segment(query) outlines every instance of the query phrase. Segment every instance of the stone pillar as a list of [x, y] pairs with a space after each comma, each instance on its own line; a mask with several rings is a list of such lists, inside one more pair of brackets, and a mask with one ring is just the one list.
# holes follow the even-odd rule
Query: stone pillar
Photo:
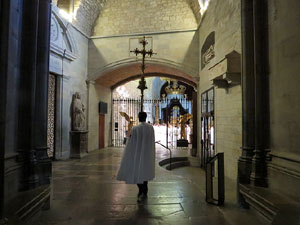
[[34, 145], [38, 162], [39, 185], [43, 185], [46, 184], [50, 184], [51, 168], [51, 161], [48, 156], [47, 151], [48, 150], [47, 143], [47, 132], [48, 110], [48, 89], [49, 67], [50, 36], [50, 32], [51, 10], [50, 0], [44, 0], [39, 2], [38, 32], [37, 53], [37, 63], [36, 84], [35, 112], [34, 127]]
[[0, 65], [0, 100], [1, 104], [0, 111], [0, 166], [0, 224], [4, 224], [4, 201], [5, 197], [4, 192], [4, 185], [5, 169], [4, 162], [6, 146], [6, 133], [7, 113], [6, 104], [8, 96], [7, 94], [8, 82], [7, 83], [8, 75], [8, 57], [9, 27], [9, 15], [11, 10], [10, 1], [4, 1], [0, 8], [0, 44], [0, 58], [1, 56]]
[[20, 74], [21, 78], [20, 86], [19, 123], [18, 147], [19, 151], [19, 161], [24, 161], [25, 165], [23, 181], [21, 187], [24, 190], [30, 189], [38, 186], [39, 181], [37, 171], [37, 164], [35, 148], [34, 128], [35, 114], [36, 81], [36, 71], [37, 53], [38, 31], [39, 0], [28, 0], [23, 6], [22, 44], [21, 59], [21, 70]]
[[248, 184], [252, 182], [255, 186], [267, 186], [266, 176], [267, 178], [266, 165], [266, 155], [269, 150], [269, 113], [268, 90], [268, 74], [267, 70], [268, 62], [268, 50], [267, 10], [267, 0], [242, 0], [242, 74], [243, 102], [243, 140], [242, 155], [239, 160], [238, 173], [239, 183]]
[[255, 186], [267, 186], [266, 154], [269, 150], [269, 124], [268, 120], [269, 116], [268, 89], [268, 74], [267, 70], [268, 62], [268, 51], [267, 47], [268, 45], [267, 40], [268, 40], [267, 36], [268, 32], [267, 27], [267, 2], [264, 0], [253, 0], [253, 7], [254, 47], [255, 53], [254, 57], [255, 73], [254, 72], [255, 80], [255, 146], [251, 179]]
[[255, 105], [254, 78], [254, 50], [253, 27], [253, 0], [242, 0], [242, 12], [241, 10], [242, 18], [242, 100], [242, 143], [242, 155], [239, 159], [238, 164], [238, 179], [240, 183], [249, 184], [250, 182], [250, 177], [252, 166], [252, 160], [255, 143]]

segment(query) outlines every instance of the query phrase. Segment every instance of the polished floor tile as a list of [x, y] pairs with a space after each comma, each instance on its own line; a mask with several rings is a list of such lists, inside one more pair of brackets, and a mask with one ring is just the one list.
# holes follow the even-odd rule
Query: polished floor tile
[[[137, 201], [137, 192], [138, 190], [136, 185], [128, 185], [122, 182], [116, 180], [116, 176], [122, 156], [122, 149], [109, 148], [91, 152], [85, 158], [63, 161], [53, 161], [52, 194], [51, 210], [43, 211], [40, 216], [36, 219], [32, 225], [170, 225], [224, 225], [247, 224], [263, 225], [268, 223], [258, 217], [250, 210], [243, 210], [238, 208], [235, 199], [236, 194], [234, 187], [227, 190], [226, 195], [228, 198], [224, 207], [219, 207], [207, 204], [205, 201], [205, 174], [203, 170], [199, 168], [188, 167], [180, 168], [168, 171], [158, 165], [158, 162], [168, 156], [168, 152], [162, 149], [157, 149], [156, 177], [153, 181], [149, 182], [149, 187], [148, 198], [139, 204]], [[186, 150], [177, 150], [172, 154], [181, 156], [187, 154]]]

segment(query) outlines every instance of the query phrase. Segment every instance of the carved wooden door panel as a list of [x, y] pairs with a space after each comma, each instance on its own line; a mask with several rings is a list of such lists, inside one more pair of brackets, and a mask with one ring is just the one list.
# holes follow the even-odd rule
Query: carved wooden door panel
[[48, 156], [50, 157], [54, 157], [55, 145], [55, 106], [56, 100], [55, 96], [56, 90], [56, 78], [54, 75], [50, 74], [49, 73], [48, 90], [48, 125], [47, 140], [47, 144], [49, 148], [48, 151]]

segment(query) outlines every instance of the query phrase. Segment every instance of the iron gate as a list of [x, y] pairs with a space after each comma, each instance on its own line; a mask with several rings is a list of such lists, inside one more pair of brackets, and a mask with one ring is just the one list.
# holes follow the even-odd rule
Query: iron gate
[[208, 163], [211, 158], [215, 155], [215, 143], [214, 132], [215, 134], [214, 127], [214, 89], [210, 89], [202, 94], [201, 99], [202, 104], [201, 117], [201, 167], [207, 168], [206, 167], [206, 163]]
[[[177, 148], [176, 141], [181, 138], [181, 127], [179, 123], [179, 116], [187, 113], [192, 114], [192, 101], [185, 98], [166, 98], [162, 99], [144, 99], [144, 110], [147, 114], [147, 122], [148, 122], [154, 125], [156, 140], [163, 144], [172, 148]], [[133, 126], [138, 124], [138, 114], [140, 110], [141, 102], [140, 98], [133, 99], [129, 98], [127, 99], [113, 99], [113, 103], [112, 140], [112, 145], [116, 147], [120, 147], [124, 146], [126, 134], [130, 122], [131, 120]], [[192, 120], [190, 120], [190, 125], [185, 128], [188, 134], [187, 140], [191, 141], [190, 135], [191, 135]], [[127, 119], [119, 113], [123, 112], [127, 115]]]

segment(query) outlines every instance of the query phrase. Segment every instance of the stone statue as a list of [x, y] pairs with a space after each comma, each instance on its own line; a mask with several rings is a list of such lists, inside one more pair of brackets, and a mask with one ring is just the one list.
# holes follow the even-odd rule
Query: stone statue
[[80, 96], [79, 92], [77, 92], [73, 95], [72, 110], [72, 125], [73, 131], [82, 131], [86, 130], [85, 121], [85, 115], [84, 111], [85, 109]]

